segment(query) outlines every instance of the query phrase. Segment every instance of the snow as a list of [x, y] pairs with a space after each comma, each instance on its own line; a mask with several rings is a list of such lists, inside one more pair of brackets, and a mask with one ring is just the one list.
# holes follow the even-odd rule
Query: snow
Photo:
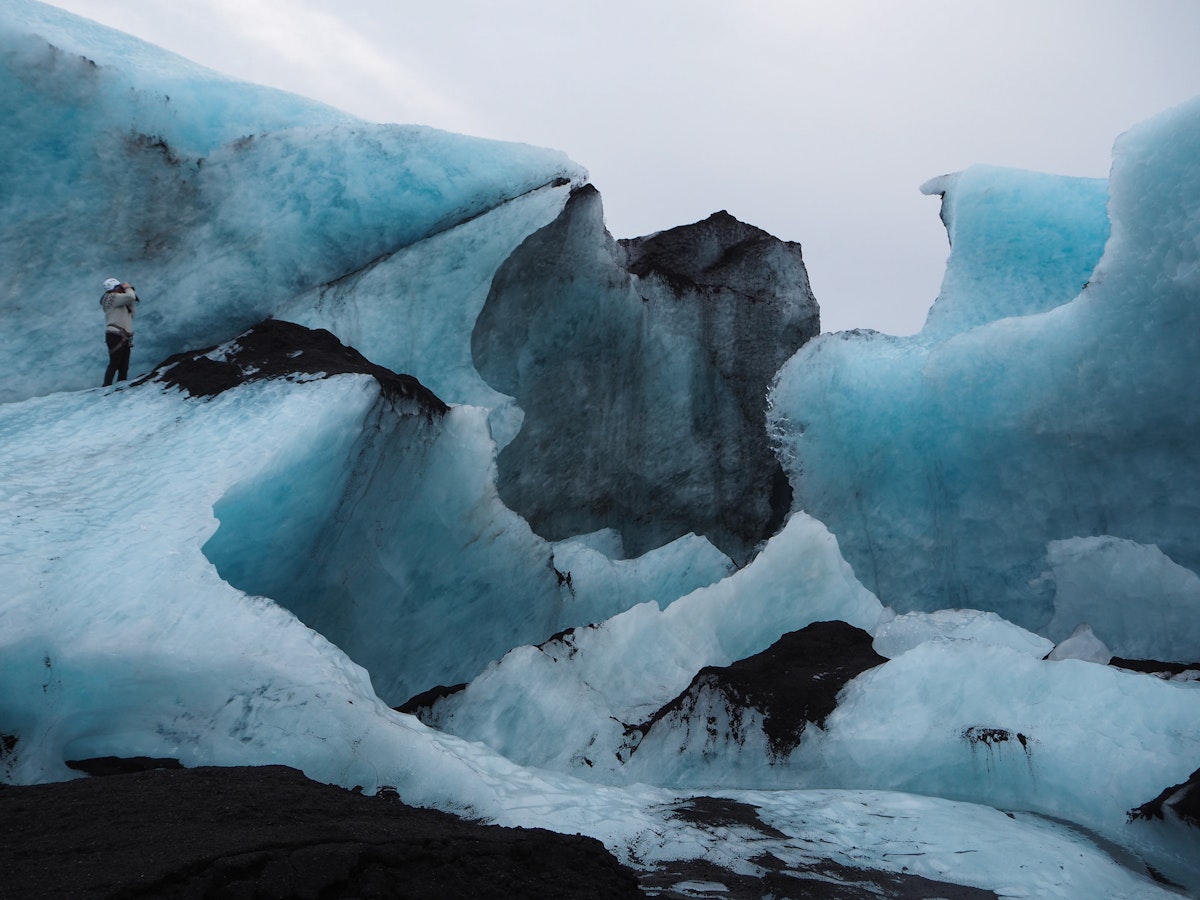
[[[1194, 896], [1200, 888], [1196, 835], [1178, 821], [1128, 822], [1127, 815], [1200, 765], [1200, 685], [1103, 666], [1109, 655], [1183, 662], [1200, 660], [1194, 367], [1200, 268], [1200, 100], [1169, 111], [1119, 138], [1107, 183], [981, 167], [933, 180], [954, 243], [942, 292], [923, 333], [908, 339], [853, 332], [814, 339], [781, 370], [770, 397], [772, 434], [797, 496], [784, 527], [740, 567], [695, 533], [630, 558], [615, 528], [548, 542], [499, 498], [496, 455], [518, 435], [526, 411], [476, 370], [471, 337], [500, 266], [559, 214], [585, 173], [561, 153], [401, 126], [369, 126], [327, 107], [234, 81], [31, 0], [10, 0], [0, 12], [0, 132], [11, 150], [0, 163], [0, 257], [14, 289], [0, 310], [8, 372], [0, 412], [0, 780], [20, 785], [76, 777], [64, 761], [101, 755], [175, 757], [185, 765], [283, 763], [343, 787], [395, 787], [403, 799], [495, 822], [591, 834], [643, 872], [673, 860], [706, 859], [734, 874], [760, 877], [769, 858], [796, 872], [834, 864], [982, 886], [1002, 896], [1149, 898], [1179, 895], [1150, 877], [1147, 864]], [[683, 755], [669, 738], [630, 749], [629, 734], [679, 695], [703, 666], [726, 666], [770, 647], [782, 634], [833, 619], [865, 629], [886, 661], [845, 683], [834, 711], [782, 759], [770, 754], [754, 707], [705, 711], [746, 736]], [[232, 352], [231, 339], [267, 314], [330, 331], [377, 363], [417, 376], [450, 406], [436, 413], [392, 403], [369, 374], [255, 380], [203, 399], [157, 382], [102, 389], [98, 286], [110, 274], [142, 287], [134, 371], [186, 348]], [[761, 827], [679, 815], [702, 796], [754, 808]], [[422, 690], [469, 681], [432, 709], [430, 726], [390, 708]], [[680, 889], [720, 892], [716, 877]]]

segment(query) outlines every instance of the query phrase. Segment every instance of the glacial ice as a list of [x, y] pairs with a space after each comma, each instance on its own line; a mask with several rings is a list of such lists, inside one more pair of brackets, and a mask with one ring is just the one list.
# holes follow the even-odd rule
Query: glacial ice
[[498, 456], [498, 490], [505, 503], [526, 518], [537, 533], [555, 539], [612, 527], [620, 529], [627, 548], [636, 555], [687, 533], [702, 534], [740, 565], [780, 526], [790, 507], [790, 488], [768, 442], [764, 393], [780, 365], [818, 331], [819, 315], [798, 245], [784, 242], [721, 211], [700, 222], [637, 239], [616, 242], [606, 231], [600, 194], [590, 186], [575, 190], [558, 218], [528, 237], [498, 268], [472, 334], [473, 361], [487, 382], [514, 398], [525, 414], [521, 430]]
[[[718, 583], [694, 591], [662, 609], [644, 603], [594, 626], [579, 628], [541, 646], [516, 648], [458, 693], [438, 704], [431, 721], [445, 730], [485, 744], [526, 765], [561, 768], [583, 777], [621, 779], [619, 752], [626, 737], [625, 728], [644, 721], [686, 687], [694, 674], [705, 665], [724, 665], [766, 649], [782, 633], [833, 617], [871, 630], [884, 612], [876, 599], [854, 579], [827, 530], [809, 517], [798, 512], [751, 564]], [[544, 740], [528, 741], [530, 734], [544, 735]]]
[[[428, 729], [380, 702], [364, 669], [269, 599], [243, 594], [223, 582], [200, 549], [218, 526], [210, 510], [232, 485], [287, 458], [301, 436], [359, 431], [378, 403], [378, 387], [364, 375], [305, 382], [261, 381], [202, 402], [150, 387], [61, 394], [0, 406], [1, 462], [12, 478], [4, 495], [6, 601], [0, 608], [3, 732], [19, 734], [16, 750], [3, 758], [5, 779], [19, 783], [71, 777], [62, 760], [105, 755], [175, 756], [188, 765], [288, 763], [321, 780], [368, 788], [394, 784], [406, 799], [514, 824], [596, 834], [625, 859], [636, 853], [643, 862], [685, 856], [698, 846], [720, 859], [745, 858], [762, 845], [754, 834], [715, 836], [671, 816], [678, 792], [646, 787], [610, 788], [514, 764], [487, 747]], [[1154, 896], [1148, 882], [1122, 869], [1084, 839], [1031, 819], [1018, 824], [983, 807], [901, 795], [828, 791], [794, 796], [744, 795], [771, 812], [771, 824], [788, 835], [774, 849], [788, 858], [812, 858], [817, 843], [846, 862], [897, 870], [887, 855], [903, 840], [923, 854], [922, 870], [953, 873], [956, 854], [969, 850], [980, 857], [961, 877], [979, 884], [1004, 884], [1007, 854], [1018, 852], [1037, 862], [1035, 877], [1066, 885], [1110, 885], [1114, 896]], [[715, 633], [737, 607], [727, 579], [719, 597], [698, 596], [691, 603], [725, 657], [742, 653], [773, 626], [745, 616], [746, 635]], [[774, 576], [802, 562], [786, 558], [798, 538], [833, 546], [818, 525], [801, 517], [779, 560], [768, 551], [740, 575], [744, 584], [769, 591]], [[620, 628], [633, 653], [610, 664], [635, 689], [638, 679], [628, 660], [652, 657], [662, 647], [655, 631], [643, 635], [629, 622]], [[906, 836], [887, 832], [889, 808], [905, 809]], [[833, 813], [857, 809], [879, 828], [863, 830]], [[96, 481], [97, 464], [107, 469], [113, 462], [136, 477]], [[863, 613], [876, 614], [875, 602], [848, 580], [840, 590], [860, 591]], [[775, 609], [784, 614], [787, 590], [776, 591]], [[836, 574], [845, 566], [828, 550]], [[1006, 843], [991, 847], [997, 828]], [[127, 564], [112, 568], [114, 553]]]
[[[1001, 896], [1149, 898], [1179, 896], [1144, 867], [1196, 894], [1200, 881], [1196, 835], [1175, 819], [1126, 821], [1128, 812], [1194, 772], [1200, 757], [1200, 684], [1045, 655], [1084, 623], [1118, 657], [1197, 662], [1196, 404], [1191, 394], [1200, 276], [1200, 102], [1169, 111], [1119, 138], [1108, 183], [980, 167], [934, 181], [953, 244], [944, 287], [923, 334], [904, 339], [864, 332], [816, 337], [782, 369], [770, 398], [772, 434], [797, 496], [790, 518], [741, 568], [696, 533], [633, 555], [615, 527], [547, 542], [499, 498], [495, 456], [516, 439], [528, 411], [476, 369], [472, 333], [504, 260], [561, 214], [584, 172], [560, 153], [397, 126], [368, 126], [330, 108], [233, 81], [31, 0], [10, 0], [0, 11], [0, 129], [12, 151], [0, 160], [1, 258], [16, 292], [0, 309], [9, 369], [0, 414], [0, 781], [21, 784], [75, 777], [64, 761], [101, 755], [175, 757], [186, 765], [283, 763], [344, 787], [394, 785], [404, 799], [500, 823], [591, 834], [639, 868], [700, 856], [753, 877], [766, 855], [796, 869], [831, 862], [987, 887]], [[712, 709], [716, 732], [743, 735], [683, 757], [672, 734], [630, 750], [630, 732], [681, 693], [702, 666], [724, 666], [768, 648], [783, 634], [828, 619], [863, 627], [887, 660], [846, 683], [834, 711], [783, 758], [772, 756], [754, 707]], [[145, 293], [134, 370], [208, 343], [233, 360], [235, 336], [267, 315], [332, 332], [380, 364], [417, 376], [451, 407], [435, 418], [393, 404], [368, 374], [261, 379], [203, 399], [155, 381], [103, 390], [95, 281], [128, 276]], [[702, 822], [679, 813], [698, 796], [754, 806], [764, 827]], [[426, 712], [436, 729], [389, 707], [420, 690], [470, 680]]]
[[[1054, 615], [1054, 588], [1045, 551], [1050, 542], [1105, 535], [1157, 547], [1173, 561], [1195, 572], [1200, 488], [1193, 453], [1200, 424], [1189, 372], [1198, 350], [1196, 291], [1200, 284], [1195, 209], [1200, 207], [1200, 180], [1194, 162], [1200, 143], [1200, 104], [1193, 101], [1129, 131], [1117, 141], [1109, 186], [1111, 231], [1103, 256], [1083, 278], [1103, 225], [1095, 221], [1090, 240], [1071, 244], [1080, 256], [1029, 269], [1025, 253], [1012, 273], [991, 257], [982, 271], [971, 272], [975, 215], [987, 234], [995, 230], [986, 217], [996, 206], [955, 196], [958, 191], [987, 193], [1023, 180], [1010, 173], [986, 171], [943, 183], [954, 237], [945, 290], [952, 307], [974, 300], [954, 293], [977, 280], [1027, 284], [1046, 275], [1045, 297], [1062, 304], [1041, 312], [996, 318], [995, 304], [984, 297], [983, 324], [960, 332], [935, 324], [910, 339], [852, 333], [823, 336], [807, 345], [781, 370], [772, 394], [772, 419], [801, 507], [828, 525], [863, 583], [899, 612], [957, 607], [989, 609], [1030, 630], [1043, 632]], [[1037, 177], [1045, 197], [1038, 209], [1061, 206], [1076, 225], [1083, 211], [1098, 216], [1086, 184]]]
[[1109, 649], [1094, 633], [1090, 625], [1085, 623], [1080, 625], [1064, 640], [1055, 646], [1046, 658], [1050, 660], [1076, 659], [1106, 665], [1112, 661], [1113, 655]]
[[893, 658], [929, 640], [966, 640], [1003, 646], [1028, 653], [1036, 658], [1044, 658], [1054, 647], [1053, 642], [1012, 624], [994, 613], [976, 610], [953, 609], [927, 613], [914, 612], [896, 616], [881, 623], [874, 633], [874, 649], [883, 656]]
[[922, 334], [938, 341], [998, 319], [1035, 314], [1061, 306], [1079, 294], [1101, 256], [1110, 231], [1107, 213], [1108, 185], [1104, 179], [1072, 178], [979, 165], [960, 172], [930, 180], [920, 187], [924, 193], [942, 195], [941, 214], [952, 250], [937, 300], [931, 307]]
[[584, 171], [557, 151], [454, 135], [421, 126], [371, 125], [312, 101], [236, 82], [168, 53], [31, 0], [17, 0], [0, 11], [4, 91], [0, 96], [0, 137], [10, 149], [0, 160], [6, 215], [0, 227], [7, 280], [17, 301], [4, 306], [0, 350], [11, 363], [0, 401], [95, 385], [96, 347], [104, 348], [95, 320], [100, 281], [111, 274], [136, 283], [141, 297], [132, 372], [139, 374], [172, 353], [224, 340], [263, 319], [296, 296], [353, 275], [386, 256], [529, 193], [583, 180]]
[[1189, 663], [1196, 662], [1200, 639], [1200, 575], [1172, 561], [1159, 548], [1103, 535], [1050, 542], [1046, 558], [1054, 585], [1054, 617], [1045, 630], [1051, 640], [1062, 640], [1080, 623], [1085, 623], [1119, 656], [1129, 659], [1150, 659]]

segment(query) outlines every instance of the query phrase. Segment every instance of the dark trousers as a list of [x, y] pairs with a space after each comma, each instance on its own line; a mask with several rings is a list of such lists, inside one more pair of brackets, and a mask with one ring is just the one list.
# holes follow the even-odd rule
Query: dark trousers
[[130, 337], [122, 333], [109, 330], [104, 334], [109, 354], [109, 363], [106, 370], [103, 385], [108, 386], [113, 383], [114, 375], [118, 381], [127, 379], [131, 350], [131, 342]]

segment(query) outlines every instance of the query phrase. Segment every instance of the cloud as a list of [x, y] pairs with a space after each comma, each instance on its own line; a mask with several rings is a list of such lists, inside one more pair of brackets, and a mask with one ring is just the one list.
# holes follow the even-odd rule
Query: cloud
[[382, 45], [370, 34], [351, 26], [343, 16], [317, 9], [304, 0], [192, 0], [172, 6], [170, 15], [127, 0], [55, 0], [55, 5], [128, 32], [234, 77], [299, 93], [374, 121], [417, 123], [458, 130], [473, 119], [466, 106], [440, 90], [420, 68], [409, 63], [401, 49]]

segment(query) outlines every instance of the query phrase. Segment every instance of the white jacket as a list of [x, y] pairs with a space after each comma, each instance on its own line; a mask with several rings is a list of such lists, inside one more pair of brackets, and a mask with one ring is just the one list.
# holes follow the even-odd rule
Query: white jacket
[[133, 317], [136, 304], [139, 302], [136, 293], [132, 287], [123, 287], [106, 292], [103, 296], [101, 303], [105, 316], [106, 324], [106, 329], [120, 329], [128, 335], [133, 335]]

